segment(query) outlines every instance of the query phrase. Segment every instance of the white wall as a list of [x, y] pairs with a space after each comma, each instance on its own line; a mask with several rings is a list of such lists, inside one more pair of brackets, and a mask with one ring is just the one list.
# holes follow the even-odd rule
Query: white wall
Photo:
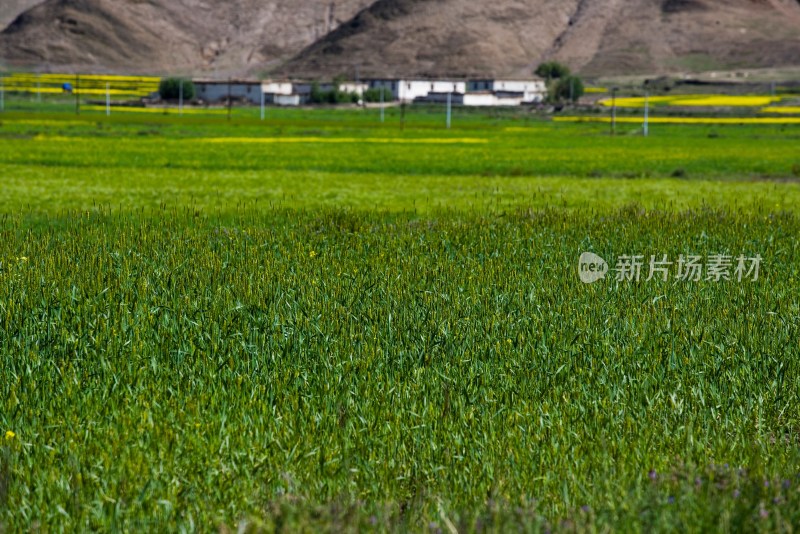
[[498, 105], [498, 99], [492, 93], [466, 93], [463, 97], [463, 105], [468, 106], [476, 106], [480, 107], [487, 106], [494, 106]]
[[372, 88], [385, 88], [390, 90], [395, 100], [399, 100], [402, 102], [412, 102], [419, 97], [426, 97], [430, 93], [462, 93], [466, 92], [466, 82], [442, 81], [408, 80], [373, 80], [368, 84]]
[[299, 106], [301, 101], [300, 95], [295, 94], [291, 95], [277, 94], [273, 95], [272, 103], [279, 106]]
[[363, 96], [364, 92], [369, 88], [368, 84], [364, 83], [346, 82], [342, 82], [339, 86], [340, 91], [347, 93], [354, 93], [360, 96]]
[[468, 83], [469, 91], [490, 91], [498, 93], [520, 93], [522, 96], [522, 101], [526, 103], [542, 102], [547, 95], [547, 89], [544, 81], [540, 80], [472, 80]]
[[267, 94], [290, 95], [293, 93], [293, 84], [290, 82], [264, 82], [261, 86], [262, 91]]
[[513, 93], [517, 96], [508, 96], [500, 95], [490, 92], [470, 92], [466, 93], [429, 93], [422, 101], [428, 103], [446, 104], [450, 94], [452, 106], [486, 107], [495, 106], [518, 106], [522, 104], [522, 97], [520, 93]]

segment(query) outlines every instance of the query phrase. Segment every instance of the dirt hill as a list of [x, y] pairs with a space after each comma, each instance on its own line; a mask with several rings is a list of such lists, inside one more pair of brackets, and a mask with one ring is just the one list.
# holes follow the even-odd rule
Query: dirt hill
[[25, 11], [44, 1], [45, 0], [3, 0], [0, 3], [0, 30], [5, 28], [19, 15]]
[[326, 34], [370, 4], [371, 0], [300, 1], [295, 0], [95, 0], [48, 0], [26, 12], [0, 34], [0, 60], [15, 66], [101, 70], [112, 72], [237, 74], [260, 70], [285, 60]]
[[800, 65], [800, 0], [494, 0], [490, 3], [473, 0], [215, 0], [48, 0], [21, 15], [0, 36], [0, 62], [44, 68], [67, 68], [130, 72], [226, 75], [267, 71], [293, 77], [330, 78], [336, 76], [422, 76], [527, 75], [543, 59], [558, 59], [586, 75], [677, 72]]
[[472, 0], [380, 0], [346, 24], [299, 54], [280, 71], [301, 76], [323, 73], [330, 76], [346, 72], [356, 62], [366, 75], [527, 75], [543, 59], [558, 59], [587, 75], [646, 72], [650, 73], [793, 65], [800, 63], [800, 2], [793, 0], [501, 0], [485, 3]]

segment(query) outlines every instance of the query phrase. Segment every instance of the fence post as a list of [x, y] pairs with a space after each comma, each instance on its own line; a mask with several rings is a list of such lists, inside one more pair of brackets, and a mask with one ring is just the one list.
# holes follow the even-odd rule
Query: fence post
[[447, 97], [447, 129], [450, 129], [451, 125], [452, 107], [452, 92], [448, 92]]
[[381, 86], [380, 91], [380, 119], [381, 123], [384, 123], [385, 119], [384, 100], [384, 90], [383, 86]]

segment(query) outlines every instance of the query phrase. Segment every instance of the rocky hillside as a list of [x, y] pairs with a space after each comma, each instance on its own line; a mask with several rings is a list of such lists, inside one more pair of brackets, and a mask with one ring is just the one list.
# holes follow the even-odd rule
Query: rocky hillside
[[48, 0], [23, 14], [0, 34], [0, 60], [11, 65], [58, 69], [88, 69], [115, 72], [237, 74], [261, 70], [279, 63], [321, 38], [370, 4], [372, 0], [311, 1], [307, 0], [99, 0]]
[[42, 3], [45, 0], [3, 0], [0, 3], [0, 31], [6, 28], [17, 16], [38, 4]]
[[[323, 78], [337, 76], [423, 76], [528, 75], [541, 60], [558, 59], [587, 75], [677, 72], [800, 65], [800, 0], [494, 0], [490, 2], [467, 0], [227, 0], [47, 0], [22, 14], [0, 34], [0, 61], [14, 66], [60, 69], [68, 68], [128, 72], [204, 74], [221, 75], [271, 72], [280, 76]], [[25, 0], [3, 0], [4, 5], [19, 4]]]
[[469, 0], [379, 0], [346, 24], [309, 47], [282, 68], [282, 72], [303, 76], [322, 72], [330, 76], [346, 72], [356, 62], [367, 75], [526, 75], [543, 59], [557, 59], [588, 75], [668, 72], [793, 65], [800, 63], [800, 3], [796, 0], [496, 0], [488, 3]]

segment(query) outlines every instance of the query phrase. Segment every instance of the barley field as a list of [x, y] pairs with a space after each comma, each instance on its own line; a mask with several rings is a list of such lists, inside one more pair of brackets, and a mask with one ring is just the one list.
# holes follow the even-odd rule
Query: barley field
[[[437, 109], [388, 110], [382, 124], [376, 110], [273, 110], [260, 122], [257, 110], [235, 110], [230, 121], [217, 115], [67, 113], [67, 103], [34, 113], [23, 104], [0, 117], [0, 531], [440, 532], [653, 531], [791, 532], [800, 527], [800, 162], [797, 124], [658, 124], [645, 139], [638, 125], [621, 123], [613, 137], [604, 123], [545, 121], [531, 114], [459, 111], [449, 131]], [[579, 258], [588, 251], [608, 261], [608, 275], [593, 284], [582, 283]], [[690, 257], [704, 261], [698, 277], [680, 275]], [[642, 260], [641, 276], [624, 272], [625, 258]]]

